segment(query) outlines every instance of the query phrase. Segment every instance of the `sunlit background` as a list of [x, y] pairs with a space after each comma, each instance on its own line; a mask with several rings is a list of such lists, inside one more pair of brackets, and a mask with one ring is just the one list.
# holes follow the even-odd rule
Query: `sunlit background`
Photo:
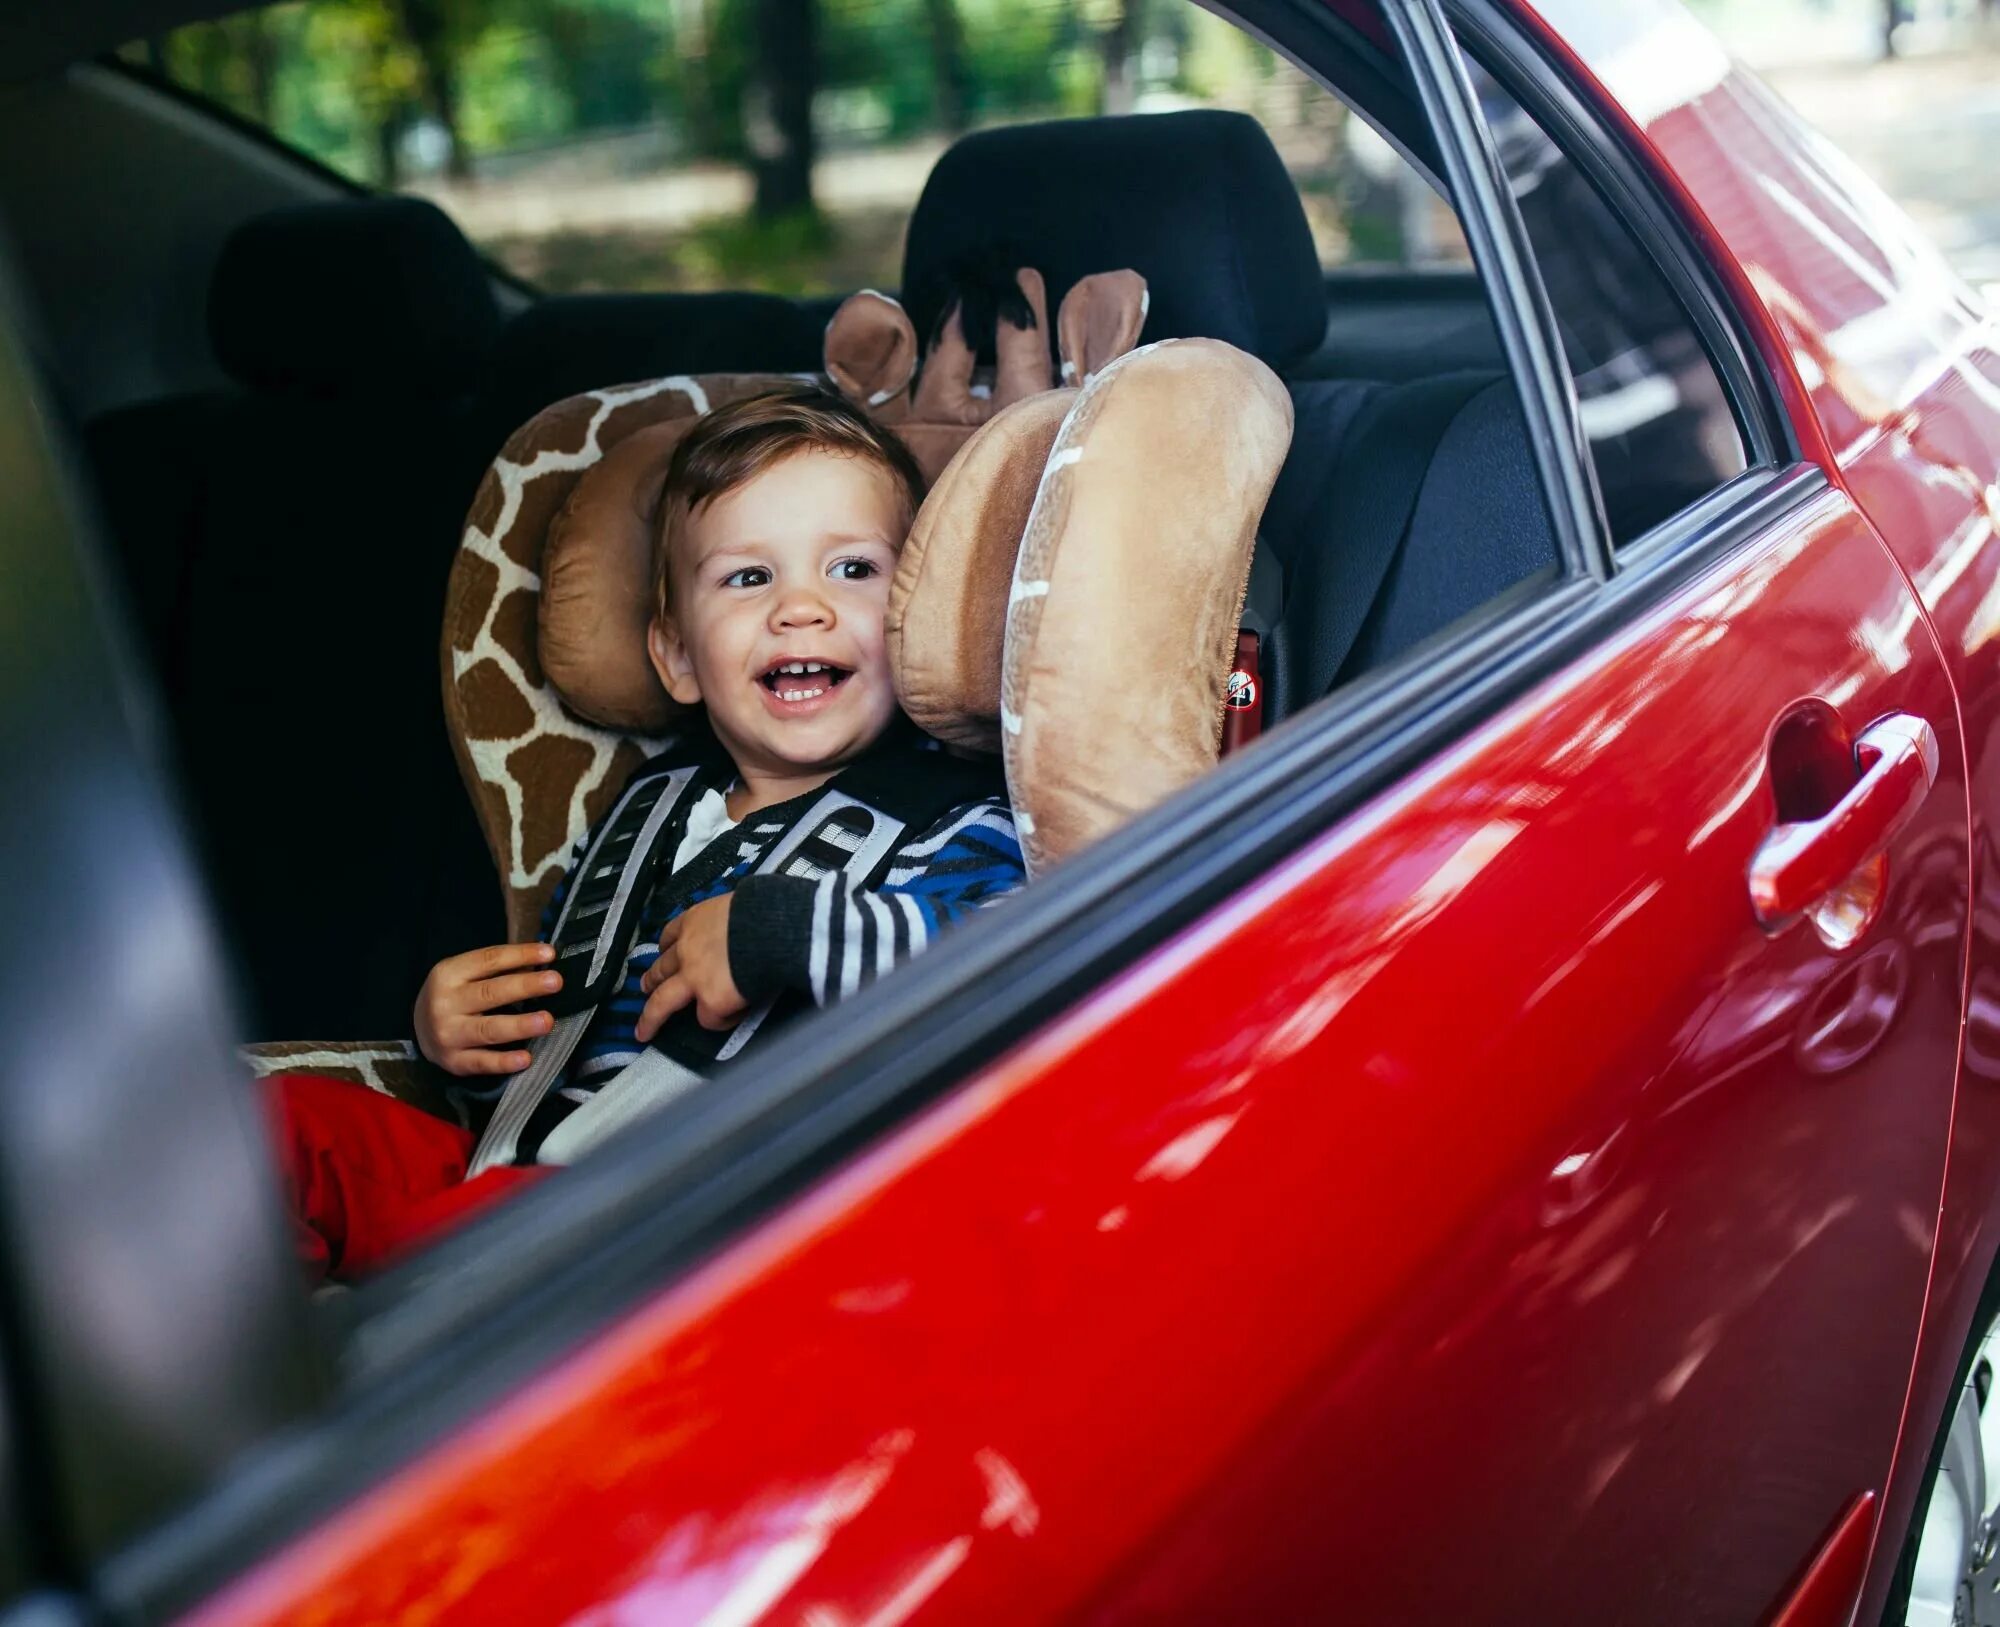
[[[356, 180], [433, 197], [500, 263], [544, 291], [756, 287], [801, 294], [899, 282], [902, 226], [933, 159], [959, 131], [1022, 118], [1208, 105], [1249, 111], [1269, 128], [1303, 194], [1325, 265], [1461, 265], [1466, 254], [1451, 217], [1384, 144], [1279, 58], [1184, 0], [287, 0], [125, 47], [125, 57], [231, 109]], [[1692, 0], [1692, 9], [1907, 207], [1977, 289], [2000, 299], [2000, 181], [1988, 156], [2000, 147], [2000, 26], [1995, 0]], [[803, 14], [816, 36], [808, 53], [784, 23]]]

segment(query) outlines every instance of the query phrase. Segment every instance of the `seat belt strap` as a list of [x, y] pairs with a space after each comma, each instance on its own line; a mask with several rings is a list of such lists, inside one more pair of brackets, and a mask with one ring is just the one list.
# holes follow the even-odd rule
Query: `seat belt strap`
[[[561, 1076], [598, 1007], [622, 985], [629, 956], [669, 838], [686, 822], [675, 817], [696, 784], [698, 769], [685, 767], [642, 776], [629, 787], [576, 869], [577, 879], [556, 924], [557, 969], [565, 971], [565, 989], [547, 1003], [558, 1019], [551, 1031], [530, 1044], [531, 1065], [509, 1082], [468, 1165], [468, 1178], [519, 1156], [521, 1138]], [[861, 764], [841, 778], [844, 784], [880, 795], [880, 803], [865, 802], [842, 789], [826, 789], [757, 865], [756, 874], [784, 874], [787, 868], [848, 873], [858, 887], [880, 882], [914, 817], [935, 818], [992, 778], [991, 767], [940, 762], [921, 790], [906, 775], [866, 774]], [[564, 1118], [542, 1145], [553, 1162], [571, 1159], [648, 1108], [674, 1098], [705, 1075], [652, 1045]], [[719, 1043], [715, 1064], [733, 1057], [767, 1019], [774, 1001], [748, 1013]]]
[[635, 776], [574, 871], [575, 877], [551, 935], [556, 952], [552, 966], [564, 975], [563, 988], [545, 1004], [557, 1019], [550, 1031], [529, 1043], [530, 1065], [509, 1081], [476, 1147], [467, 1172], [468, 1179], [515, 1158], [522, 1132], [565, 1068], [597, 1008], [619, 984], [668, 833], [685, 821], [675, 819], [700, 774], [697, 766], [689, 765]]
[[1487, 374], [1454, 374], [1386, 389], [1369, 404], [1335, 463], [1334, 478], [1340, 480], [1321, 545], [1304, 553], [1300, 579], [1286, 595], [1287, 621], [1303, 607], [1327, 607], [1328, 621], [1318, 629], [1287, 628], [1287, 641], [1293, 652], [1291, 679], [1284, 692], [1288, 709], [1309, 705], [1336, 686], [1407, 537], [1425, 476], [1449, 425], [1473, 395], [1493, 382]]

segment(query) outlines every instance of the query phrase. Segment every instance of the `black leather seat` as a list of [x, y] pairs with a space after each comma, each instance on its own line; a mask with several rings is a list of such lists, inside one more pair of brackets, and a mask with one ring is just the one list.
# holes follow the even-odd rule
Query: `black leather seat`
[[[1414, 358], [1408, 383], [1294, 376], [1312, 366], [1326, 326], [1326, 285], [1298, 193], [1263, 128], [1242, 113], [1205, 111], [1054, 122], [984, 131], [962, 139], [937, 162], [912, 217], [905, 256], [904, 297], [922, 334], [938, 319], [944, 270], [958, 258], [999, 247], [1047, 277], [1051, 309], [1075, 280], [1094, 271], [1130, 266], [1147, 277], [1151, 301], [1141, 338], [1219, 337], [1258, 356], [1286, 379], [1295, 407], [1294, 443], [1264, 516], [1251, 602], [1270, 626], [1266, 719], [1300, 709], [1329, 687], [1394, 658], [1515, 583], [1554, 566], [1556, 554], [1512, 383], [1502, 374], [1464, 375], [1448, 388], [1449, 411], [1423, 428], [1407, 502], [1371, 505], [1350, 500], [1382, 479], [1380, 431], [1411, 421], [1410, 405], [1438, 384]], [[1384, 572], [1335, 569], [1369, 553], [1389, 561]], [[1358, 574], [1366, 602], [1350, 600]]]
[[225, 243], [210, 290], [211, 340], [237, 389], [146, 403], [108, 416], [86, 431], [105, 505], [167, 698], [187, 802], [243, 979], [254, 1038], [405, 1034], [415, 989], [438, 954], [497, 940], [502, 925], [496, 893], [443, 730], [437, 656], [444, 580], [474, 488], [491, 453], [477, 406], [501, 323], [485, 267], [442, 213], [418, 201], [381, 198], [288, 208], [245, 223]]

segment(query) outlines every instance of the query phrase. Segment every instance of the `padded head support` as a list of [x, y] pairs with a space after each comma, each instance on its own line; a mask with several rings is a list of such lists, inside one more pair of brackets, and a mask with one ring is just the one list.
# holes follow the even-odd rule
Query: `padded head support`
[[1105, 266], [1130, 266], [1143, 276], [1152, 293], [1142, 340], [1200, 336], [1222, 339], [1282, 370], [1316, 348], [1324, 335], [1325, 299], [1318, 257], [1296, 189], [1261, 125], [1243, 113], [1201, 110], [1044, 123], [983, 130], [958, 140], [936, 163], [910, 220], [902, 284], [918, 334], [932, 332], [946, 299], [943, 268], [994, 243], [1005, 243], [1021, 263], [1038, 266], [1056, 305], [1084, 275]]
[[224, 369], [251, 388], [325, 396], [393, 390], [431, 398], [460, 394], [473, 384], [490, 357], [501, 323], [487, 272], [458, 228], [437, 207], [416, 198], [379, 198], [309, 204], [277, 209], [244, 222], [226, 239], [211, 281], [208, 312], [212, 344]]
[[[888, 636], [898, 691], [912, 717], [945, 739], [992, 748], [1000, 742], [1001, 694], [1027, 734], [1005, 738], [1010, 771], [1053, 772], [1048, 798], [1031, 788], [1021, 805], [1052, 837], [1028, 843], [1034, 863], [1046, 863], [1111, 822], [1105, 812], [1142, 807], [1213, 761], [1250, 539], [1289, 430], [1289, 402], [1265, 367], [1223, 345], [1191, 341], [1108, 362], [1085, 390], [1039, 390], [983, 424], [956, 427], [966, 444], [927, 498], [891, 589]], [[672, 450], [702, 411], [785, 383], [775, 375], [707, 375], [595, 391], [546, 408], [510, 439], [477, 496], [448, 587], [444, 647], [446, 718], [463, 773], [507, 890], [510, 932], [530, 934], [566, 853], [676, 717], [644, 654], [655, 516]], [[1073, 324], [1085, 348], [1120, 342], [1133, 324], [1084, 304]], [[1088, 707], [1058, 704], [1059, 685], [1036, 682], [1044, 664], [1073, 660]], [[1024, 525], [1036, 542], [1039, 577], [1008, 590]], [[1054, 605], [1023, 633], [1022, 603], [1058, 589]]]
[[1050, 449], [1078, 392], [1050, 389], [1008, 407], [975, 431], [938, 478], [915, 522], [893, 581], [884, 625], [896, 690], [906, 713], [938, 739], [991, 752], [1001, 750], [1000, 699], [1008, 582]]
[[1110, 364], [1078, 394], [1055, 437], [1017, 555], [1007, 602], [1000, 709], [1007, 776], [1030, 874], [1036, 874], [1197, 778], [1218, 761], [1224, 698], [1259, 518], [1289, 446], [1293, 411], [1284, 387], [1269, 367], [1215, 340], [1188, 340], [1147, 346]]
[[[778, 383], [770, 375], [710, 375], [691, 380], [655, 420], [605, 448], [601, 462], [580, 475], [548, 526], [538, 618], [540, 668], [577, 715], [611, 729], [653, 735], [671, 726], [678, 714], [645, 656], [644, 638], [651, 611], [651, 558], [660, 498], [672, 452], [697, 415], [696, 397], [711, 404]], [[973, 357], [954, 321], [933, 352], [913, 393], [916, 335], [900, 305], [883, 295], [862, 292], [845, 302], [826, 331], [827, 372], [849, 396], [899, 432], [932, 478], [974, 431], [1004, 404], [1051, 389], [1039, 276], [1023, 270], [1018, 278], [1038, 324], [1030, 330], [1000, 325], [1001, 363], [989, 394], [973, 393]], [[1074, 376], [1092, 372], [1128, 347], [1143, 314], [1144, 284], [1132, 272], [1117, 272], [1087, 278], [1071, 291], [1059, 325], [1065, 342], [1064, 371]], [[944, 706], [929, 709], [944, 738], [960, 738]], [[1009, 550], [1027, 513], [1023, 505], [1006, 537]], [[997, 620], [990, 689], [997, 693]], [[942, 682], [923, 692], [943, 696], [951, 687]]]

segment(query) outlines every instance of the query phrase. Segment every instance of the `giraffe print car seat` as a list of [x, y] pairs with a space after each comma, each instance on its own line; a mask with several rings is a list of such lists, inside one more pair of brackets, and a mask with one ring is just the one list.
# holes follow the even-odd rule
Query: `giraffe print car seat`
[[[1197, 776], [1217, 760], [1225, 682], [1258, 518], [1290, 440], [1290, 398], [1262, 362], [1215, 340], [1171, 340], [1132, 351], [1145, 311], [1145, 283], [1131, 271], [1082, 279], [1062, 301], [1051, 360], [1041, 277], [1019, 270], [1017, 319], [999, 318], [986, 367], [954, 306], [919, 366], [917, 334], [899, 303], [873, 292], [853, 295], [828, 324], [825, 378], [906, 439], [931, 485], [891, 586], [887, 644], [900, 700], [918, 724], [961, 748], [1002, 752], [1032, 876]], [[677, 715], [644, 654], [656, 512], [673, 448], [701, 413], [790, 381], [785, 375], [674, 376], [585, 393], [545, 408], [509, 438], [478, 490], [448, 583], [441, 654], [447, 729], [501, 881], [510, 938], [530, 939], [573, 845], [674, 730]], [[438, 1111], [444, 1091], [408, 1042], [255, 1046], [254, 1067], [345, 1073]]]

